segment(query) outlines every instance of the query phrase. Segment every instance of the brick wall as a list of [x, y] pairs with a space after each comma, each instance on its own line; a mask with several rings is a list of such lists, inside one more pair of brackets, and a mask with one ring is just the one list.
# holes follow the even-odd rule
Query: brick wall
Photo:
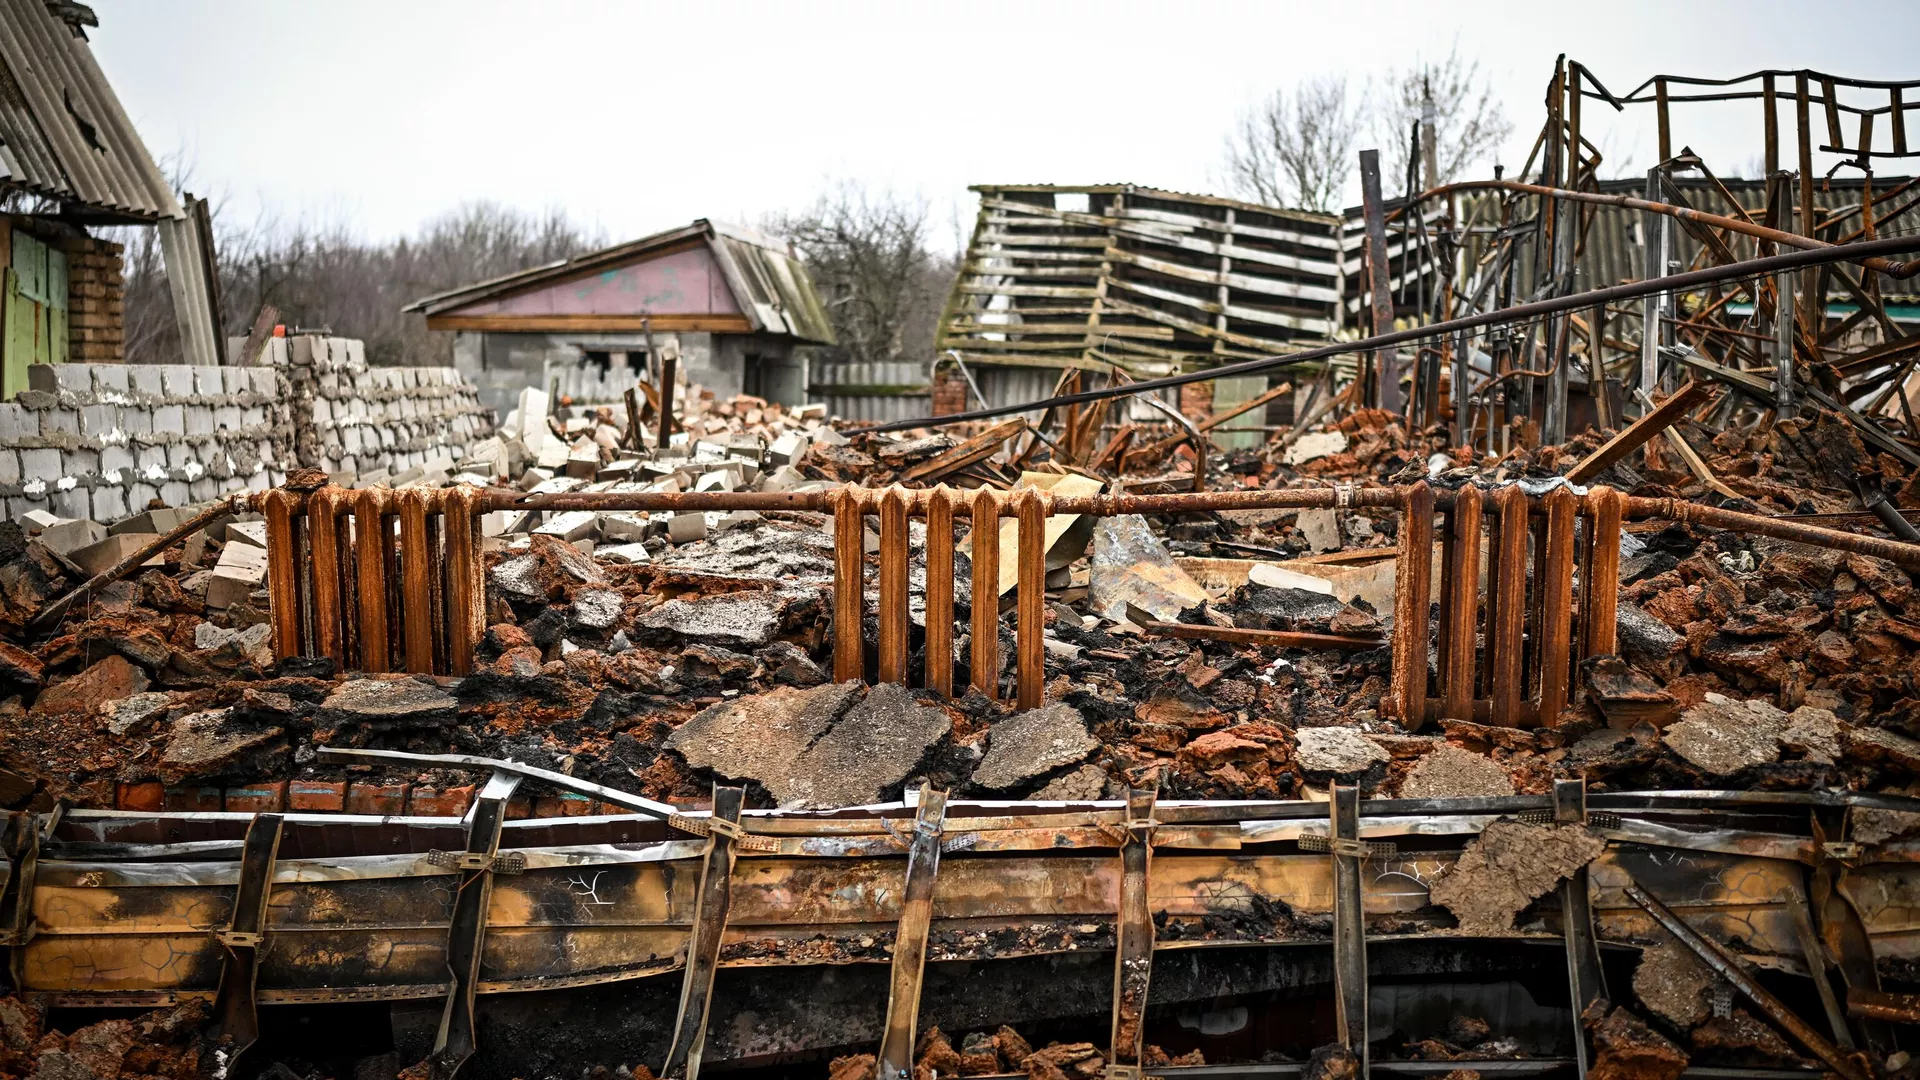
[[122, 245], [94, 238], [70, 241], [67, 247], [69, 291], [69, 360], [81, 363], [117, 363], [124, 360], [124, 289]]
[[949, 366], [943, 365], [936, 370], [931, 389], [931, 415], [938, 416], [964, 412], [968, 407], [968, 388], [963, 378]]
[[1213, 414], [1213, 383], [1204, 381], [1182, 385], [1179, 389], [1179, 408], [1183, 415], [1197, 423], [1207, 419]]

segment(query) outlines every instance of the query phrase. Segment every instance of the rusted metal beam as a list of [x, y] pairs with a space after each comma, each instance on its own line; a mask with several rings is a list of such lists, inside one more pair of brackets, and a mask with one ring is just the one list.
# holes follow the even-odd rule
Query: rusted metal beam
[[891, 1080], [912, 1074], [915, 1037], [934, 892], [943, 839], [946, 792], [922, 786], [909, 852], [901, 913], [896, 932], [892, 959], [888, 1007], [878, 1059], [879, 1080]]
[[475, 1004], [497, 853], [506, 813], [506, 804], [521, 780], [515, 775], [496, 771], [476, 799], [468, 824], [465, 849], [451, 859], [460, 875], [447, 942], [447, 964], [453, 980], [429, 1065], [434, 1080], [452, 1080], [476, 1048]]
[[1472, 720], [1475, 691], [1476, 634], [1478, 621], [1482, 493], [1471, 485], [1460, 490], [1446, 519], [1452, 539], [1447, 570], [1448, 589], [1441, 608], [1446, 652], [1441, 658], [1441, 696], [1444, 718]]
[[1862, 1054], [1845, 1052], [1830, 1042], [1754, 979], [1743, 965], [1720, 946], [1697, 931], [1658, 899], [1630, 880], [1624, 888], [1625, 894], [1643, 909], [1670, 934], [1717, 974], [1745, 996], [1773, 1022], [1848, 1080], [1871, 1080], [1875, 1071]]
[[[1567, 958], [1578, 1076], [1585, 1078], [1589, 1064], [1587, 1043], [1581, 1018], [1589, 1004], [1609, 997], [1591, 907], [1591, 889], [1588, 869], [1582, 866], [1559, 885], [1563, 937]], [[1585, 780], [1555, 779], [1553, 793], [1554, 802], [1553, 817], [1555, 824], [1584, 824], [1587, 820]]]
[[970, 668], [972, 686], [989, 700], [997, 700], [1000, 665], [999, 639], [999, 531], [1000, 497], [992, 489], [982, 488], [975, 493], [971, 504], [972, 526], [970, 532], [971, 592], [971, 629]]
[[1494, 497], [1498, 526], [1498, 544], [1492, 555], [1493, 593], [1497, 598], [1488, 621], [1487, 660], [1491, 673], [1492, 716], [1494, 725], [1512, 727], [1521, 725], [1521, 705], [1524, 697], [1525, 619], [1527, 611], [1528, 555], [1528, 501], [1523, 491], [1512, 485], [1497, 490]]
[[1424, 723], [1424, 706], [1428, 690], [1428, 662], [1434, 502], [1432, 490], [1424, 480], [1409, 488], [1399, 530], [1396, 572], [1391, 701], [1402, 723], [1413, 729]]
[[1586, 656], [1609, 655], [1616, 651], [1618, 586], [1621, 526], [1626, 497], [1614, 489], [1602, 487], [1590, 491], [1586, 498], [1589, 515], [1589, 550], [1582, 586], [1583, 639]]
[[304, 502], [304, 497], [282, 487], [265, 493], [263, 509], [266, 521], [268, 564], [268, 583], [274, 655], [278, 658], [297, 656], [301, 652], [300, 575], [302, 564], [299, 558], [294, 516]]
[[1044, 691], [1044, 645], [1045, 533], [1046, 506], [1036, 491], [1025, 491], [1016, 496], [1018, 519], [1018, 574], [1016, 590], [1017, 706], [1021, 711], [1041, 707]]
[[1559, 488], [1545, 495], [1546, 524], [1545, 537], [1536, 579], [1542, 599], [1540, 609], [1539, 721], [1546, 726], [1556, 726], [1569, 698], [1571, 640], [1574, 616], [1572, 595], [1577, 498], [1565, 488]]
[[925, 619], [926, 624], [925, 669], [926, 686], [945, 696], [951, 696], [952, 690], [955, 582], [954, 565], [953, 507], [956, 496], [952, 489], [943, 484], [936, 487], [928, 503], [925, 556], [926, 570]]
[[834, 527], [834, 678], [836, 682], [857, 681], [864, 676], [862, 621], [864, 617], [865, 531], [862, 493], [849, 486], [836, 492], [832, 505]]
[[734, 860], [734, 839], [741, 834], [739, 823], [745, 792], [744, 787], [715, 786], [707, 849], [700, 876], [693, 927], [687, 942], [682, 991], [669, 1051], [659, 1076], [698, 1080], [714, 981], [731, 902], [731, 882]]
[[1130, 789], [1127, 798], [1127, 820], [1123, 823], [1124, 837], [1120, 850], [1121, 873], [1116, 922], [1116, 949], [1112, 1025], [1107, 1077], [1139, 1078], [1144, 1050], [1144, 1031], [1155, 940], [1149, 885], [1154, 834], [1157, 827], [1154, 817], [1157, 788]]
[[[1378, 149], [1360, 151], [1360, 162], [1366, 235], [1367, 286], [1370, 296], [1370, 330], [1375, 337], [1393, 330], [1392, 277], [1387, 245]], [[1367, 401], [1391, 412], [1400, 412], [1403, 406], [1399, 393], [1397, 364], [1393, 350], [1382, 348], [1371, 353], [1376, 384]]]
[[319, 761], [351, 764], [392, 763], [443, 768], [492, 771], [535, 780], [606, 803], [663, 820], [669, 819], [678, 813], [675, 807], [629, 792], [584, 780], [562, 773], [516, 762], [465, 754], [433, 754], [341, 747], [316, 747], [316, 753]]
[[1363, 650], [1380, 648], [1387, 643], [1384, 638], [1377, 636], [1343, 635], [1175, 623], [1150, 618], [1143, 610], [1129, 606], [1128, 619], [1149, 636], [1194, 640], [1220, 641], [1247, 645], [1284, 648]]
[[880, 545], [877, 680], [884, 683], [905, 683], [909, 645], [909, 544], [906, 501], [902, 489], [896, 485], [882, 493], [879, 503]]
[[1641, 447], [1646, 441], [1678, 421], [1713, 395], [1713, 385], [1695, 380], [1689, 382], [1578, 463], [1565, 477], [1572, 484], [1585, 485], [1608, 468]]

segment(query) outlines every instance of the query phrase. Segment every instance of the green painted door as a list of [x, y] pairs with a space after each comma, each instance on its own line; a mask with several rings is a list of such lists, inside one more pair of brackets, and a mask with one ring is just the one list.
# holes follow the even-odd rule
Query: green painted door
[[27, 368], [29, 364], [66, 362], [69, 356], [68, 282], [66, 254], [19, 230], [13, 231], [11, 265], [5, 270], [4, 331], [0, 335], [0, 395], [10, 398], [28, 385]]

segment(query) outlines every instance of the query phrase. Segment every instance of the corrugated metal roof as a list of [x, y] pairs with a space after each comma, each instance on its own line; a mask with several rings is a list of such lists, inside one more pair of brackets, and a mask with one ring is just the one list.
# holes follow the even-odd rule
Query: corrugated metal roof
[[80, 33], [51, 13], [43, 0], [0, 0], [0, 166], [5, 169], [4, 183], [129, 220], [179, 219], [184, 212], [141, 140]]
[[692, 239], [704, 239], [726, 278], [734, 299], [755, 331], [791, 335], [807, 342], [833, 344], [832, 327], [806, 268], [787, 244], [743, 228], [698, 218], [693, 224], [590, 253], [453, 289], [408, 303], [403, 311], [437, 315], [480, 301], [508, 296], [555, 281], [633, 263]]

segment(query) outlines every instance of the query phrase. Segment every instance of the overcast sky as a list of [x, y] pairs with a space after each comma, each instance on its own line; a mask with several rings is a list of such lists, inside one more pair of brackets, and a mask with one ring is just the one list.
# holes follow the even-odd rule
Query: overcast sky
[[[1222, 141], [1237, 112], [1264, 91], [1313, 73], [1346, 72], [1357, 81], [1458, 48], [1481, 63], [1517, 132], [1501, 160], [1516, 170], [1539, 129], [1545, 88], [1559, 52], [1585, 63], [1609, 89], [1622, 94], [1655, 73], [1727, 77], [1762, 68], [1811, 68], [1862, 78], [1913, 78], [1920, 5], [1820, 2], [1521, 4], [1434, 2], [1200, 3], [815, 4], [524, 2], [93, 0], [101, 21], [92, 46], [153, 153], [189, 162], [192, 188], [238, 218], [346, 225], [369, 237], [396, 237], [467, 200], [492, 200], [535, 211], [556, 207], [617, 241], [706, 217], [745, 222], [806, 203], [837, 177], [928, 199], [947, 239], [974, 214], [969, 182], [1129, 183], [1214, 192]], [[1674, 145], [1691, 144], [1721, 170], [1742, 171], [1760, 160], [1759, 109], [1675, 111]], [[1588, 121], [1611, 155], [1643, 170], [1653, 160], [1651, 107]]]

